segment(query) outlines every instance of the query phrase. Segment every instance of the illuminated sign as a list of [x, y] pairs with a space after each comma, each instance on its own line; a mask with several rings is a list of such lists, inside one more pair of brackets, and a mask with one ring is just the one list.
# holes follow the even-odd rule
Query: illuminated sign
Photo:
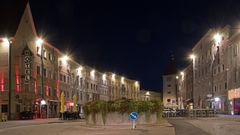
[[232, 89], [228, 91], [228, 99], [231, 100], [236, 98], [240, 98], [240, 88], [235, 88], [237, 89]]
[[25, 75], [25, 84], [28, 84], [30, 80], [31, 76], [31, 68], [32, 58], [31, 60], [32, 53], [28, 47], [26, 46], [24, 50], [23, 51], [22, 56], [23, 54], [24, 67], [25, 71], [24, 69], [25, 73], [24, 71]]

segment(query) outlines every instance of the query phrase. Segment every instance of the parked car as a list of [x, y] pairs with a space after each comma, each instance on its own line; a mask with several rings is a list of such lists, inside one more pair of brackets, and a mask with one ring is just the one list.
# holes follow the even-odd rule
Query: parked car
[[20, 119], [25, 120], [33, 119], [34, 113], [30, 111], [22, 111], [24, 112], [20, 112]]
[[175, 109], [169, 108], [164, 108], [163, 113], [163, 117], [171, 117], [176, 116], [177, 112]]

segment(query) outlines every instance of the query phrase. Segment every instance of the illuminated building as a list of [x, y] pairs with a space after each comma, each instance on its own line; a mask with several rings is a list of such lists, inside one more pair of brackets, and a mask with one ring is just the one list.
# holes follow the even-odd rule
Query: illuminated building
[[[58, 49], [46, 41], [40, 38], [36, 31], [32, 15], [29, 4], [23, 2], [23, 5], [19, 5], [22, 10], [23, 11], [18, 13], [19, 16], [14, 16], [11, 18], [19, 18], [18, 22], [14, 22], [15, 30], [6, 29], [10, 31], [13, 31], [11, 35], [8, 33], [12, 43], [11, 63], [8, 64], [8, 55], [9, 47], [8, 42], [6, 42], [5, 33], [1, 34], [0, 39], [0, 112], [4, 113], [8, 113], [9, 105], [11, 109], [11, 119], [19, 119], [20, 112], [25, 111], [31, 111], [35, 113], [34, 118], [43, 118], [58, 117], [60, 109], [60, 96], [61, 92], [64, 92], [65, 98], [65, 106], [66, 110], [71, 110], [73, 106], [73, 95], [77, 96], [78, 111], [82, 111], [82, 105], [90, 101], [103, 100], [110, 100], [123, 98], [136, 99], [138, 98], [140, 88], [140, 84], [136, 85], [135, 81], [125, 77], [123, 81], [120, 76], [116, 74], [112, 80], [112, 74], [105, 73], [86, 65], [82, 65], [69, 56], [64, 54]], [[11, 83], [7, 82], [9, 78], [8, 74], [9, 68], [7, 65], [11, 65]], [[11, 84], [11, 100], [9, 100], [9, 91], [8, 84]]]

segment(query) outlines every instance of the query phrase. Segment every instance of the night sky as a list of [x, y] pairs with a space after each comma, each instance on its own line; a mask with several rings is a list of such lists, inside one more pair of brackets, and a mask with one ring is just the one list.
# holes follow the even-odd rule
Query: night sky
[[240, 2], [236, 1], [226, 0], [222, 2], [218, 1], [198, 1], [194, 0], [188, 1], [178, 0], [180, 1], [167, 0], [170, 2], [154, 1], [147, 0], [143, 1], [137, 0], [120, 1], [114, 0], [110, 1], [100, 0], [96, 1], [86, 0], [38, 0], [40, 1], [30, 0], [30, 4], [33, 14], [33, 16], [38, 33], [44, 37], [47, 41], [57, 47], [63, 52], [68, 52], [74, 59], [80, 63], [86, 64], [102, 71], [111, 71], [129, 78], [141, 81], [142, 88], [162, 91], [162, 74], [167, 63], [170, 51], [174, 53], [179, 70], [183, 68], [188, 63], [187, 56], [191, 53], [191, 49], [209, 28], [218, 28], [227, 24], [237, 26], [240, 22]]

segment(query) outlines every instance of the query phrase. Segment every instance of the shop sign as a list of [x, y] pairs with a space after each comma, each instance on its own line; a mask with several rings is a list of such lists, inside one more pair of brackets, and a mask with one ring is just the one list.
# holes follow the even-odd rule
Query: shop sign
[[240, 88], [238, 88], [234, 89], [228, 90], [228, 100], [237, 99], [235, 98], [240, 98]]
[[24, 71], [25, 77], [24, 76], [25, 84], [28, 84], [30, 80], [31, 76], [31, 69], [32, 57], [32, 53], [28, 47], [26, 47], [23, 51], [22, 55], [23, 54], [24, 67]]

